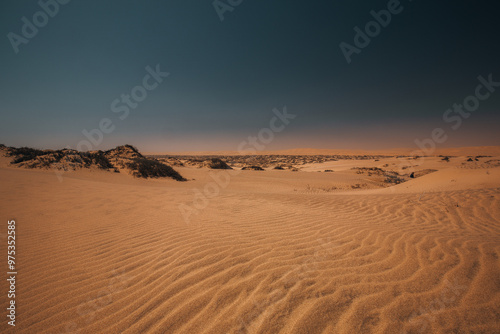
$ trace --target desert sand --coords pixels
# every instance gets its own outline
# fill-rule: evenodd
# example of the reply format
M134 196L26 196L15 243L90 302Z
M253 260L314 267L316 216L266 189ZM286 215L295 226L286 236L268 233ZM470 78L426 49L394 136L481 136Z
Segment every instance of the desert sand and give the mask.
M175 167L189 182L179 182L169 179L138 179L127 175L95 170L68 171L60 181L52 170L12 168L3 158L0 168L0 210L4 224L1 233L2 246L6 243L6 220L15 218L17 227L18 265L16 333L500 333L500 168L494 156L465 164L466 155L453 157L448 163L437 157L427 158L417 169L436 169L431 173L396 185L381 187L367 175L355 173L353 167L399 166L401 159L331 161L318 164L305 164L298 173L287 170L241 171L235 174L206 168ZM189 215L178 208L182 203L194 209ZM0 333L13 332L3 320ZM2 291L0 304L6 305L7 295ZM213 179L225 180L230 175L229 182L218 185ZM6 281L2 280L1 290L8 291Z

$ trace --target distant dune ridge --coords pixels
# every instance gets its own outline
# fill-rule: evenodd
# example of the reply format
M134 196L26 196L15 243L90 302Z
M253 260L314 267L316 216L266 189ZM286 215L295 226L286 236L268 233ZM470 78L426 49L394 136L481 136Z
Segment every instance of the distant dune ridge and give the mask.
M419 150L418 146L413 148L376 149L372 150L360 149L327 149L305 148L300 148L279 150L256 151L256 155L337 155L385 155L389 156L396 155L405 155L416 154ZM443 148L437 148L426 155L435 156L442 155L467 156L478 155L485 155L500 156L500 146L477 146L473 147ZM146 152L145 155L240 155L243 153L236 151L187 151L183 152Z
M2 147L0 157L0 214L3 221L16 218L19 271L15 333L93 333L270 334L390 333L399 334L500 333L500 156L489 152L462 155L443 152L448 158L436 156L423 159L396 155L362 157L264 156L250 161L264 167L260 170L241 170L247 163L242 157L224 163L207 157L176 158L175 168L190 182L177 182L169 178L132 178L132 171L119 166L145 157L132 147L122 146L93 156L67 152L59 160L58 153L19 152L6 158L7 148ZM68 169L63 182L58 182L52 170L38 167L46 163L65 162L73 156L90 161L91 168ZM183 204L194 207L188 221L178 207ZM120 173L98 167L107 162L120 169ZM0 333L9 333L4 320L0 325ZM7 280L1 280L0 290L8 291ZM7 294L0 294L0 303L5 304ZM214 169L227 166L238 170Z

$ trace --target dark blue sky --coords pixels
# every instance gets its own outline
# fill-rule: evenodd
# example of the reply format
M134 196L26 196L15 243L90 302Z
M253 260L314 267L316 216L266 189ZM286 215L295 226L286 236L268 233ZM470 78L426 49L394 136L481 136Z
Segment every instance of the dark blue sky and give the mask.
M105 149L130 142L145 151L235 150L240 142L269 124L273 108L281 109L286 105L289 112L298 116L265 149L282 149L300 147L333 148L376 148L415 147L414 140L427 138L435 127L442 127L450 138L440 146L500 145L499 125L500 89L487 98L456 131L442 119L443 113L455 103L460 103L475 91L479 75L500 81L500 50L498 21L499 5L492 1L401 1L402 11L358 54L352 54L352 62L348 64L338 45L342 42L353 44L355 26L362 28L373 19L369 11L387 9L387 1L285 1L245 0L221 21L210 0L119 1L73 0L59 9L27 44L20 44L16 53L7 35L12 32L22 37L23 16L33 23L33 17L41 8L37 1L8 1L0 2L0 27L4 34L0 49L1 74L0 78L1 104L0 143L12 146L31 146L45 148L75 147L84 137L82 131L96 129L103 118L110 118L114 127L94 149ZM122 120L110 108L111 103L142 83L146 66L157 66L171 74Z

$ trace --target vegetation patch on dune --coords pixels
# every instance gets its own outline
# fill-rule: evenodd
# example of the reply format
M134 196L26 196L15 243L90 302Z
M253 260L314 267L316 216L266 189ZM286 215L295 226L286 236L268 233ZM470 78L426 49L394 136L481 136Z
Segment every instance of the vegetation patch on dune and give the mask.
M114 168L114 166L110 161L104 154L104 152L100 151L93 153L88 153L88 154L87 158L90 159L92 164L96 165L98 168L107 170L108 169ZM85 152L81 154L85 155Z
M10 147L7 152L7 156L15 157L11 163L13 164L17 164L26 161L32 160L40 156L42 156L48 154L47 152L41 150L25 147L18 148L14 148Z
M263 171L264 169L262 167L254 165L250 165L252 166L246 166L241 169L244 170L248 170Z
M110 161L103 151L89 152L81 152L67 149L61 150L42 150L25 147L17 148L10 147L7 152L7 156L14 157L10 164L19 165L28 168L49 168L56 164L67 163L73 167L78 166L88 168L91 166L96 166L97 168L107 170L115 167Z
M170 177L178 181L187 181L180 174L171 167L160 162L156 160L142 157L138 158L135 158L130 162L126 165L133 171L133 175L137 177L144 178L152 177L153 178L166 177Z
M425 169L417 171L411 174L415 175L414 176L414 178L416 178L432 173L438 171L435 169Z
M423 176L436 171L435 169L425 169L417 171L407 174L400 174L396 171L386 170L376 167L355 167L351 169L353 170L358 174L364 174L370 177L370 176L381 177L383 182L389 185L393 185L402 183L408 181L409 179L416 178Z
M212 169L232 169L225 161L219 158L211 158L208 163L207 166Z
M405 177L394 171L387 171L377 167L355 167L351 170L355 170L357 174L365 174L369 176L378 176L383 178L384 183L392 185L401 183L407 181Z
M52 150L42 150L25 147L18 148L1 146L1 148L6 150L6 156L12 157L11 164L19 167L30 168L39 168L46 169L51 168L67 170L73 170L85 168L89 169L93 167L103 170L114 170L114 172L119 172L120 168L129 169L134 176L144 178L153 177L151 178L169 177L179 181L186 181L181 175L171 167L154 159L144 157L134 146L128 145L124 145L105 151L80 152L72 149Z

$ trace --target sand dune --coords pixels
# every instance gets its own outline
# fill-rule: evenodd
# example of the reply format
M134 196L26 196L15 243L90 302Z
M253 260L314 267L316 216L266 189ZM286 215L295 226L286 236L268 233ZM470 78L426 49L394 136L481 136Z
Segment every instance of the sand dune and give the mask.
M139 180L126 175L87 170L68 172L60 183L52 171L13 169L4 164L0 169L2 219L15 218L18 226L19 271L18 320L15 332L24 333L499 333L500 327L500 167L461 168L462 158L447 164L437 161L427 161L439 167L438 171L392 187L367 190L309 191L314 188L356 181L367 177L346 172L318 173L279 171L242 171L231 177L229 184L186 221L178 208L180 203L193 204L194 188L203 192L207 184L213 184L213 175L222 177L226 171L176 167L190 182L167 180ZM7 295L1 294L0 303L5 304ZM7 333L6 324L2 322L0 331ZM1 291L8 291L4 280ZM389 159L376 164L392 163Z

